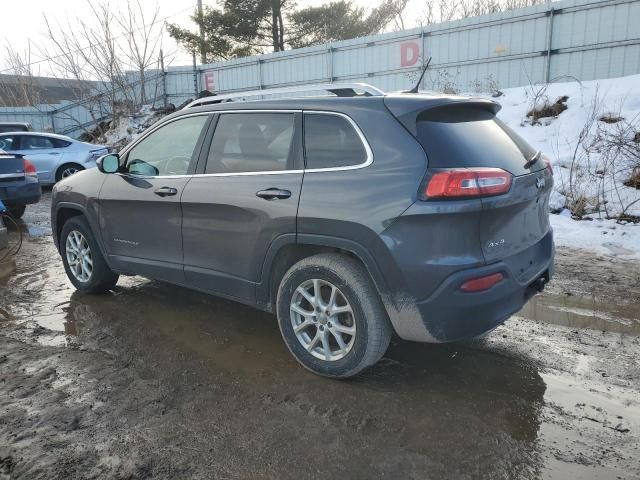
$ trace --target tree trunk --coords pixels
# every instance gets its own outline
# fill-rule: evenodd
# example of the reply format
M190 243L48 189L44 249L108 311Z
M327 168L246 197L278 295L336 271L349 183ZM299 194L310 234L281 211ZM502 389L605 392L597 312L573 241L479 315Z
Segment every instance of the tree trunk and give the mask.
M145 84L146 83L145 72L144 68L140 68L139 77L140 75L140 86L141 90L140 99L140 106L144 105L146 103L146 99Z
M278 24L280 16L280 0L271 0L272 16L272 41L274 53L280 51L280 40L279 29Z
M284 45L284 26L283 22L282 13L280 9L279 11L278 17L279 19L279 40L280 50L283 51L285 50Z

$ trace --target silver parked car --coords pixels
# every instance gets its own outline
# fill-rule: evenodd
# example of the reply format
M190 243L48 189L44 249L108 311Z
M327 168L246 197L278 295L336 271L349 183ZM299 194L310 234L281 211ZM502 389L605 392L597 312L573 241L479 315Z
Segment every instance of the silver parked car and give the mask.
M35 165L40 183L44 185L50 185L79 171L97 166L95 160L108 152L107 147L78 141L65 136L47 133L27 132L9 132L0 134L0 150L23 155Z

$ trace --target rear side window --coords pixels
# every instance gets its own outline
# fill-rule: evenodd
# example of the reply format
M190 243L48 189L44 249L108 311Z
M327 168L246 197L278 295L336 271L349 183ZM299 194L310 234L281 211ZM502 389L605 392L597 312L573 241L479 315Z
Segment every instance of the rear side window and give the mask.
M44 149L50 149L55 148L54 139L42 136L38 136L24 135L21 139L21 150Z
M206 169L206 173L239 173L293 170L293 159L292 147L294 135L294 113L228 113L220 115L209 152Z
M430 168L490 167L503 169L517 176L543 169L545 164L540 160L530 165L525 165L536 155L536 150L501 121L490 111L465 105L452 105L425 111L417 117L417 138L425 150Z
M348 120L341 116L330 114L304 114L304 133L306 169L315 169L355 166L364 163L367 159L367 152L361 138Z

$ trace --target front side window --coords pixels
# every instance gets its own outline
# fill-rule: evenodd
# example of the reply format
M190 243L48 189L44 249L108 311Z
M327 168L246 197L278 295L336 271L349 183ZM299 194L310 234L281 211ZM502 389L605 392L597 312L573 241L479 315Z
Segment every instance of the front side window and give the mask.
M7 152L19 149L18 148L17 139L15 136L7 135L9 136L4 136L0 137L0 150Z
M294 113L228 113L220 115L209 152L206 173L239 173L292 170L294 158L292 148L294 133Z
M355 129L347 119L341 116L329 114L304 114L304 130L306 169L313 169L355 166L364 163L367 159L367 153L363 143Z
M208 117L207 115L200 115L180 119L170 122L154 131L137 144L128 152L126 166L127 172L134 175L155 176L182 175L187 174L197 143Z

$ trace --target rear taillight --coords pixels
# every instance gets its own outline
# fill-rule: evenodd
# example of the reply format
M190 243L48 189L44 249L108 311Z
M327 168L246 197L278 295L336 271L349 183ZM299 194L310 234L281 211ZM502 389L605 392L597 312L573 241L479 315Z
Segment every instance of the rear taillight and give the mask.
M484 291L489 289L504 279L504 275L501 273L494 273L494 274L472 279L466 281L461 285L460 290L467 293L479 292Z
M498 195L508 192L511 186L512 180L512 175L504 170L497 168L469 168L467 169L454 169L435 172L428 181L423 195L425 199L471 197L491 196Z
M32 161L31 163L27 158L23 159L24 165L24 172L26 176L38 177L37 176L37 172L36 168L33 164Z
M551 160L545 155L543 153L542 158L542 160L549 171L552 176L553 174L553 168Z

